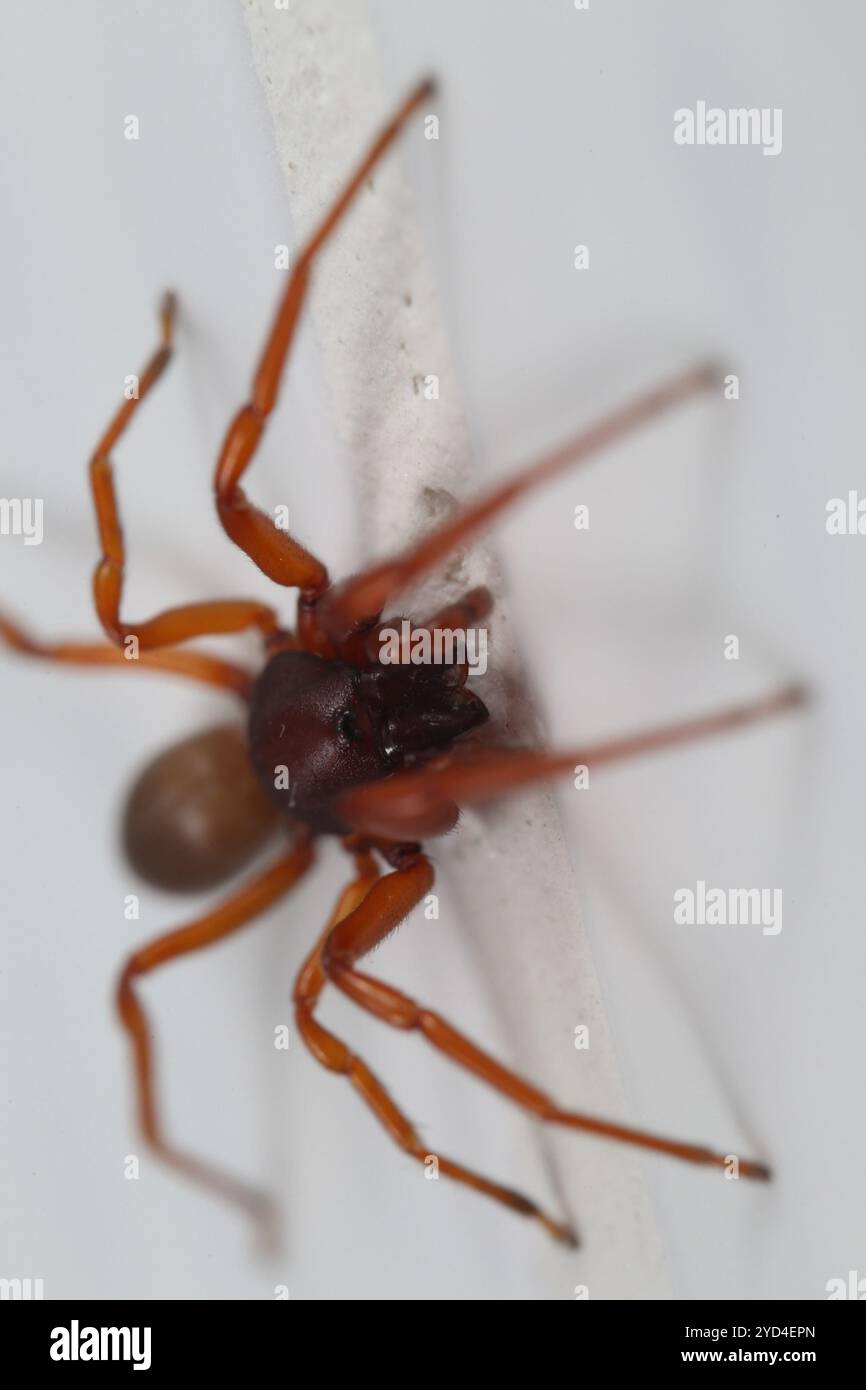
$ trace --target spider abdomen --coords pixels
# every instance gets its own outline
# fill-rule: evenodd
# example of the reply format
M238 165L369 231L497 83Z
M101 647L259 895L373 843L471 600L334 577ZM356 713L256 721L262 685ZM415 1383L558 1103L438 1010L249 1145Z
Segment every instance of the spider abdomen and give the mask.
M243 867L271 837L279 825L279 817L265 797L251 767L243 726L231 725L211 729L174 744L146 767L130 790L123 818L123 844L130 863L146 880L162 888L177 891L195 891L216 886Z

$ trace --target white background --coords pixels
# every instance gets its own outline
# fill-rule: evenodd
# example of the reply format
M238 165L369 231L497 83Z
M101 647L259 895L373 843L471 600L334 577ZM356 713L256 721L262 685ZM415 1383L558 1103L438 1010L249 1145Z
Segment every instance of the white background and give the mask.
M539 495L501 528L513 612L552 741L572 741L692 712L805 676L817 696L810 714L723 743L599 775L590 795L558 791L633 1120L768 1157L778 1174L771 1188L747 1188L655 1158L642 1159L673 1293L691 1297L822 1298L828 1279L866 1268L861 1182L862 806L862 538L826 536L825 503L862 483L862 11L856 6L634 4L378 3L369 8L382 47L382 114L420 71L435 70L443 83L439 148L407 140L405 152L456 355L481 477L501 474L659 375L711 354L740 374L741 400L703 403ZM291 975L331 904L343 871L333 848L288 904L228 950L179 965L151 986L172 1131L279 1193L286 1215L286 1249L273 1266L251 1260L239 1220L147 1164L139 1184L121 1177L131 1136L126 1050L111 1013L111 982L125 952L192 909L132 882L116 849L117 811L132 771L165 743L224 713L222 699L144 676L65 673L3 657L2 1275L45 1278L49 1296L268 1297L281 1281L298 1297L567 1298L580 1279L599 1297L621 1292L615 1272L593 1289L594 1251L551 1257L538 1232L443 1184L427 1184L335 1081L321 1076L300 1048L274 1053L273 1023L287 1020ZM272 246L292 238L286 199L242 15L233 5L120 4L7 8L2 32L3 494L45 497L45 544L0 541L2 601L45 634L94 634L88 585L95 554L84 463L123 381L152 341L155 296L169 282L181 292L185 317L176 364L117 455L131 557L126 611L143 615L181 599L269 588L219 534L209 494L210 471L228 415L240 403L276 290ZM352 519L352 479L313 335L305 333L257 476L263 496L289 502L301 537L339 573L364 553ZM408 1102L411 1115L456 1154L549 1200L529 1125L404 1038L352 1021L352 1039ZM391 944L380 968L491 1042L497 1033L483 983L470 977L472 935L495 928L445 909L438 931ZM697 102L783 108L783 152L674 146L673 111ZM672 893L696 882L784 889L784 929L675 927ZM123 896L141 892L142 920L124 920ZM142 140L122 139L126 113L142 115ZM590 533L571 527L576 503L590 504ZM740 663L722 659L727 633L741 637ZM577 242L590 246L590 270L571 268Z

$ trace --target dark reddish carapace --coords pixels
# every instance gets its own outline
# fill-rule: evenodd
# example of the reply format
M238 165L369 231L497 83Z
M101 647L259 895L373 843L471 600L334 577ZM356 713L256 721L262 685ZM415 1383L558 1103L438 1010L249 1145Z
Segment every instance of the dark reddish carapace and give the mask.
M437 1014L357 968L357 962L399 925L433 885L433 869L418 841L453 828L460 804L477 803L582 763L594 766L725 731L800 704L803 691L793 686L759 702L586 748L556 752L479 747L464 737L488 718L484 704L466 685L467 669L455 660L439 666L385 665L379 659L380 614L403 588L463 544L528 489L587 458L667 409L715 385L713 368L697 366L628 405L496 488L406 550L339 585L331 586L325 566L251 504L240 487L273 407L317 254L410 114L433 94L432 83L419 85L380 134L297 259L253 381L252 396L231 421L213 479L218 515L226 534L276 583L299 590L296 627L284 629L268 605L238 598L186 605L136 624L120 620L125 558L110 457L113 446L171 357L175 312L173 295L162 301L162 342L140 376L139 397L120 406L90 460L90 478L102 550L94 579L95 610L112 644L40 643L9 618L0 616L0 635L20 652L61 663L170 672L232 692L244 705L246 723L215 728L170 748L139 777L127 803L122 834L131 863L149 881L178 890L208 889L235 875L274 838L283 844L272 862L200 917L142 947L124 965L118 987L118 1010L133 1047L140 1128L164 1161L260 1217L268 1210L264 1199L246 1184L174 1148L163 1135L157 1114L150 1029L135 987L136 979L169 961L219 941L250 922L287 892L312 862L317 837L338 835L354 863L354 874L295 981L294 1000L298 1029L317 1062L348 1079L397 1144L421 1162L427 1148L377 1077L314 1014L326 983L391 1027L416 1030L446 1056L540 1119L719 1168L725 1155L566 1109L497 1062ZM556 1238L572 1244L573 1227L548 1215L532 1200L440 1155L438 1171L539 1222ZM256 680L233 663L178 647L193 637L257 628L264 640L265 663ZM478 588L421 623L428 630L469 628L487 617L492 597ZM741 1159L740 1176L767 1177L764 1165ZM120 648L133 637L140 659L126 662Z
M249 742L252 761L271 797L287 814L299 817L318 833L348 834L351 830L337 803L349 789L373 782L449 748L454 740L489 717L480 698L453 679L452 666L372 665L360 666L337 660L327 661L311 653L287 652L272 658L255 685L250 707ZM275 768L286 768L288 787L276 787Z

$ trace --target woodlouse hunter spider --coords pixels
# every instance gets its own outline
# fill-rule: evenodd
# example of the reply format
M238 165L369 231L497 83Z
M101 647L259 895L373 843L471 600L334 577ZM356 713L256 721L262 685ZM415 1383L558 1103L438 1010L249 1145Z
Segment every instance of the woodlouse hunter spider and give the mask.
M139 395L119 407L90 460L90 479L102 551L94 576L95 609L112 645L37 642L9 618L0 618L0 633L10 645L29 655L67 664L155 668L232 692L246 708L247 727L217 728L172 747L147 769L130 793L125 816L125 841L131 863L154 885L201 890L228 880L277 832L288 833L288 844L269 866L199 918L150 942L127 959L117 986L117 1008L132 1045L139 1121L144 1137L165 1162L259 1218L267 1210L266 1200L244 1183L173 1147L163 1134L157 1110L150 1029L135 987L140 978L170 961L222 941L283 897L311 865L318 836L337 835L354 861L354 874L296 979L293 995L297 1027L319 1064L347 1078L396 1143L421 1162L427 1149L377 1076L316 1018L316 1006L327 983L392 1028L420 1031L432 1046L538 1119L703 1164L722 1166L726 1158L711 1150L567 1110L492 1058L439 1015L357 968L359 961L400 924L431 889L434 870L419 841L451 830L461 805L474 804L584 763L593 767L720 733L797 706L804 696L794 685L753 704L565 752L476 748L455 741L488 717L484 703L466 688L466 665L384 665L377 659L382 611L404 587L463 545L521 495L715 384L715 371L700 365L625 406L486 494L403 551L332 587L325 566L250 502L240 486L277 401L279 386L317 255L406 121L434 89L430 81L418 85L382 131L297 259L254 376L251 397L229 425L214 478L218 516L227 534L273 582L299 590L295 631L281 628L275 610L259 602L231 599L180 606L138 623L121 618L125 553L109 455L170 360L175 316L174 296L162 300L160 344L141 374ZM540 1223L558 1240L574 1244L573 1232L527 1197L441 1156L439 1172ZM264 665L258 677L214 656L178 649L188 639L258 628L264 642ZM490 612L491 595L480 588L418 625L428 631L470 627ZM741 1176L767 1178L764 1164L742 1160ZM125 661L123 646L136 639L139 661Z

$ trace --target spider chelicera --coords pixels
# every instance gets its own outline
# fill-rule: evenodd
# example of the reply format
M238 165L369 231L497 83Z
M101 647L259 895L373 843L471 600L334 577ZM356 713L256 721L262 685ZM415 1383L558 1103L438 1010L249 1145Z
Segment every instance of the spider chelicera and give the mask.
M147 1142L170 1165L261 1219L269 1208L265 1198L242 1182L172 1147L163 1134L157 1111L150 1030L135 987L140 977L179 957L212 945L243 927L287 893L312 864L317 838L337 835L353 860L354 874L296 979L293 997L297 1027L319 1064L347 1078L398 1146L423 1163L428 1148L367 1064L316 1019L316 1006L327 983L391 1027L420 1031L433 1046L531 1114L546 1121L704 1164L725 1166L726 1155L561 1108L548 1096L499 1063L439 1015L357 968L359 961L400 924L431 889L434 871L420 841L453 829L459 809L583 764L591 767L726 731L799 705L804 692L794 685L755 703L567 752L486 748L457 740L488 718L482 699L466 687L467 663L384 665L380 660L381 613L400 591L470 539L527 490L595 454L669 408L717 385L719 374L700 365L629 404L477 500L402 552L334 586L321 562L253 505L240 487L272 412L317 255L408 118L435 90L429 80L417 86L378 136L317 230L298 255L256 372L251 397L230 424L215 472L216 507L225 532L274 583L299 590L295 630L282 628L275 610L259 602L231 599L185 605L133 624L120 618L125 556L110 458L114 445L170 360L176 309L171 293L161 302L161 343L140 376L138 397L120 406L90 460L90 479L102 551L94 577L95 610L112 644L40 643L9 618L0 616L0 636L24 654L59 662L168 671L233 692L246 708L246 724L215 728L170 748L143 773L131 791L124 819L125 844L131 864L154 885L181 890L212 888L238 872L273 838L289 841L271 864L205 914L136 951L122 969L117 989L118 1012L132 1044L140 1127ZM574 1232L527 1197L441 1156L439 1172L542 1224L554 1238L573 1245ZM189 639L255 628L262 634L265 664L257 678L230 662L179 647ZM477 589L415 626L431 632L469 629L484 619L493 604L488 590ZM765 1165L742 1159L740 1176L767 1178Z

